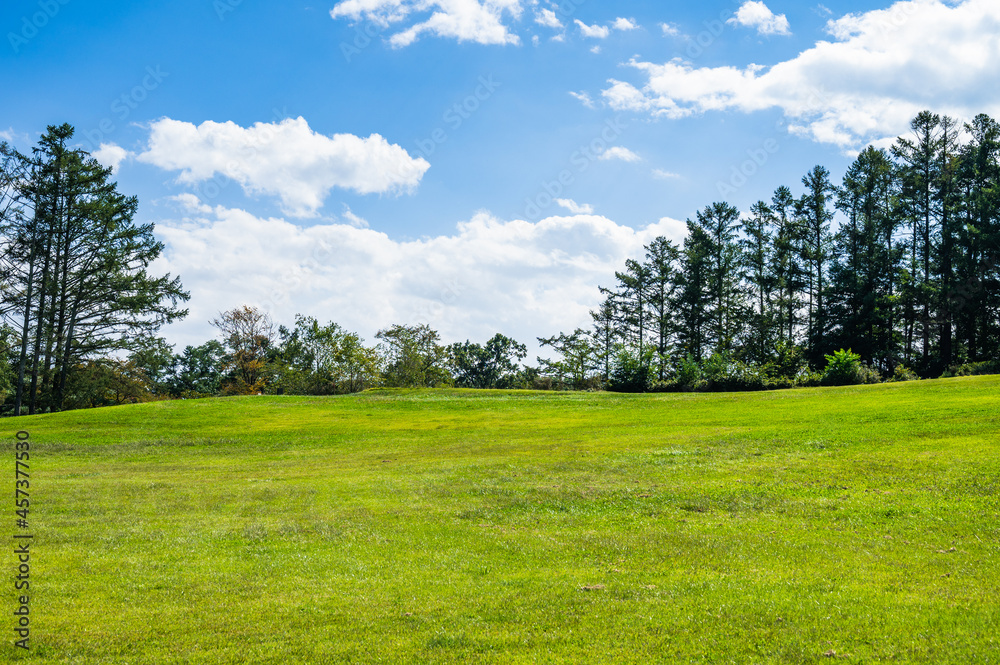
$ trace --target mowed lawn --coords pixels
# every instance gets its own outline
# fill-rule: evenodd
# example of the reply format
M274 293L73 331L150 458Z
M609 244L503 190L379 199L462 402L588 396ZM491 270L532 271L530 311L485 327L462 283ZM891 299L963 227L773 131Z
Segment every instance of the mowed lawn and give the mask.
M31 434L32 647L28 655L13 648L14 557L2 555L4 661L47 663L910 663L1000 663L1000 376L856 387L741 394L655 395L457 391L383 391L333 398L260 397L168 402L4 420L4 494L13 495L13 433L22 428ZM15 509L10 502L0 535L11 544Z

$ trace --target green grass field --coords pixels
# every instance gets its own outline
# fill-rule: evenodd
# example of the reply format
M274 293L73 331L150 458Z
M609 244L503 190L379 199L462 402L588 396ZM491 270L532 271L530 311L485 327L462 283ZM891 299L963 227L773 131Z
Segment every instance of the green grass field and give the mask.
M641 395L449 391L388 391L336 398L259 397L167 402L5 420L4 493L14 494L14 433L22 428L31 434L32 629L30 653L13 648L15 556L3 555L3 660L36 663L813 663L1000 663L1000 485L1000 376L871 386L743 394ZM6 543L17 530L11 502L1 532Z

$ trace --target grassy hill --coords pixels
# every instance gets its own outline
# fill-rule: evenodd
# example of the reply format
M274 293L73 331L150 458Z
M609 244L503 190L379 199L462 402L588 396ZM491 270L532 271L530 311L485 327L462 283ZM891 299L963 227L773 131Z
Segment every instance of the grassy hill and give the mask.
M13 433L21 428L31 433L32 649L26 656L11 646L12 614L3 611L4 659L21 662L497 663L658 662L723 663L884 662L975 663L994 660L1000 643L1000 501L1000 377L983 377L872 386L746 394L631 395L445 391L387 391L337 398L260 397L166 402L5 420L6 492L13 492ZM0 557L7 583L2 607L13 605L14 556ZM1 532L8 543L15 529L12 505Z

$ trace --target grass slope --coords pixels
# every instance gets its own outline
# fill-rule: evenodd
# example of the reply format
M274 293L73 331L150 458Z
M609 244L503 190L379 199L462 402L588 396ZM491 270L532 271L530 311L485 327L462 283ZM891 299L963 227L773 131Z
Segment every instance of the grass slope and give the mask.
M1000 519L1000 377L983 377L887 385L745 394L643 396L446 391L388 391L333 398L260 397L168 402L6 420L7 483L13 487L13 432L30 430L32 451L32 651L26 656L4 639L5 660L44 663L274 663L635 662L734 663L885 662L982 663L997 658ZM13 579L14 557L0 557L6 578ZM13 583L5 584L3 607L12 607ZM12 634L12 614L4 611L3 635ZM0 535L13 533L13 506Z

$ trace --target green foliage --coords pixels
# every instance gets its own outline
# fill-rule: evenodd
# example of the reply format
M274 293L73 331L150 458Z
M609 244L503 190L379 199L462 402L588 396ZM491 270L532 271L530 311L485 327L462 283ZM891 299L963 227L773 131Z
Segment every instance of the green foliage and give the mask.
M656 379L657 374L653 363L655 355L655 349L647 348L641 352L622 345L618 347L614 357L608 384L608 389L615 392L632 393L646 392Z
M411 326L396 324L379 332L375 335L380 341L379 353L383 369L383 384L388 387L407 388L448 386L452 383L452 379L447 367L448 354L446 348L440 344L439 333L426 324Z
M599 388L601 384L601 378L598 373L601 368L600 348L587 331L577 328L570 334L561 333L549 338L537 338L541 347L550 347L558 356L557 360L538 357L541 372L550 376L557 387L583 390Z
M1000 374L1000 361L982 361L984 362L966 363L959 365L952 366L942 374L942 378L962 376L976 376Z
M160 396L168 396L175 393L174 388L174 374L177 358L173 353L173 347L161 338L150 336L146 336L136 339L129 360L146 377L151 393Z
M15 348L16 340L14 332L9 326L1 326L0 331L0 404L3 404L7 397L13 390L16 383L16 356Z
M223 393L234 395L250 395L263 393L274 378L276 368L271 361L271 353L276 340L273 322L268 314L256 307L244 305L222 313L210 323L220 330L228 350L224 363L227 376L223 383Z
M83 363L73 368L68 376L65 409L79 409L142 403L152 401L158 398L153 389L153 384L143 369L132 360L122 361L111 359L101 360Z
M832 386L853 385L869 383L877 383L880 379L878 373L864 365L861 361L861 356L849 350L840 349L831 355L826 355L827 364L823 374L823 384Z
M188 345L181 354L174 357L174 371L171 383L171 393L174 397L193 398L213 396L220 393L224 376L226 351L224 346L216 340L210 340L196 347Z
M503 389L516 387L529 378L520 376L519 362L527 355L526 346L498 333L483 346L469 341L452 344L447 348L455 378L455 385L461 387L487 389Z
M365 346L362 338L355 333L348 332L332 321L322 327L314 317L297 315L295 329L289 330L283 326L279 328L279 335L282 340L274 355L279 377L271 390L279 390L285 394L303 394L318 395L355 393L379 385L381 380L380 361L376 350Z
M4 240L0 261L5 286L0 292L0 313L19 332L18 371L14 411L27 404L29 412L64 409L69 371L124 352L138 351L134 341L149 338L163 325L188 314L178 305L189 298L176 277L151 275L147 269L160 257L164 246L153 234L153 224L135 224L138 200L120 193L109 169L101 165L85 151L73 147L74 128L67 124L48 127L29 157L2 145L4 175L0 175L0 233Z
M797 380L808 372L808 363L805 356L805 350L802 346L796 345L785 340L781 340L775 344L773 353L766 367L768 374L777 378Z
M690 353L679 362L675 376L675 384L680 391L691 392L704 389L707 384L704 378L704 373L701 366Z
M920 377L912 370L904 365L901 364L896 366L893 373L893 377L889 381L896 382L902 382L918 380Z

